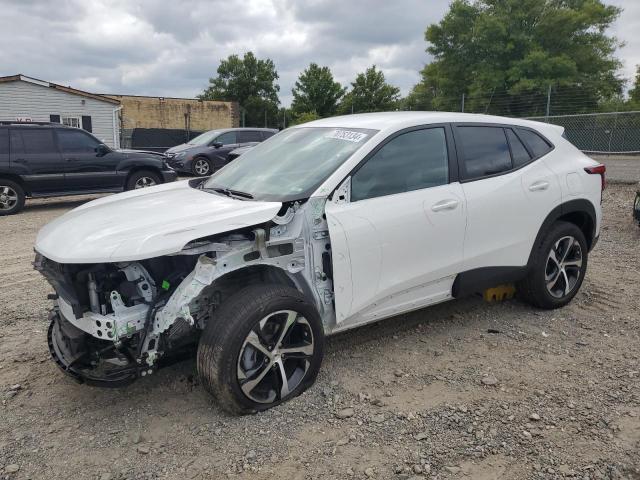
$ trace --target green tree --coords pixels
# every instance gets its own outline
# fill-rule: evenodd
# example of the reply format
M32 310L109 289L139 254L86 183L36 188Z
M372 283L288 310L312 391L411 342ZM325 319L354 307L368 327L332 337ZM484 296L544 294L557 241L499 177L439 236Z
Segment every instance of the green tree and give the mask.
M640 108L640 64L636 68L636 73L634 85L629 91L629 104L634 108Z
M291 109L297 115L310 112L314 112L320 117L327 117L335 114L338 102L344 94L346 89L334 80L332 73L328 67L319 67L316 63L311 63L308 68L301 73L292 90L293 98Z
M459 110L462 93L467 97L466 110L484 111L518 115L544 114L548 89L552 87L554 113L570 113L596 109L600 101L619 95L624 82L615 74L620 64L614 55L619 43L616 38L607 35L606 31L621 12L620 8L603 4L601 0L479 0L472 2L465 0L453 0L448 12L441 21L428 27L424 36L429 44L427 50L435 59L422 70L422 82L436 93L434 103L437 108Z
M226 59L221 60L216 77L209 80L210 85L198 98L205 100L214 100L237 101L244 115L247 126L255 126L274 125L277 121L279 99L278 96L279 86L276 82L279 77L272 59L257 59L252 52L246 52L242 59L237 55L231 55Z
M344 114L351 113L359 113L385 111L398 109L400 97L398 88L387 83L383 72L379 70L373 65L364 72L357 75L355 81L351 83L352 89L343 97L338 109L339 112Z
M429 86L424 83L419 83L414 86L410 92L401 102L401 107L403 110L422 111L426 111L433 110L434 106L434 92Z
M291 126L309 122L321 118L315 111L310 112L302 112L297 114L291 122Z

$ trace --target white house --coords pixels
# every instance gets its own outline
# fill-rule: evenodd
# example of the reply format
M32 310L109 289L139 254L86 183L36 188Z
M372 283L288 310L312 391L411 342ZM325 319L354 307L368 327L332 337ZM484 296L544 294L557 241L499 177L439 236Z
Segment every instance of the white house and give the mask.
M20 74L11 76L0 77L0 121L13 121L18 120L25 121L56 122L75 127L82 128L92 133L99 139L108 145L115 148L119 148L119 113L121 106L118 100L36 79Z

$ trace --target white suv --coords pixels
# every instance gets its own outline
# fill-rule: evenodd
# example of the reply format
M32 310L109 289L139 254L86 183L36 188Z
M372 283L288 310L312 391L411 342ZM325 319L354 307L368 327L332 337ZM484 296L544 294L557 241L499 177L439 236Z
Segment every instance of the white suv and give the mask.
M601 220L601 192L604 187L604 167L589 159L563 138L561 127L523 120L452 113L396 112L327 118L288 129L255 147L209 178L173 183L98 199L77 208L44 227L37 236L35 264L57 291L47 339L53 358L64 371L82 382L101 385L120 385L151 373L166 360L197 348L197 367L204 386L230 411L243 413L266 409L301 393L314 382L323 356L324 336L508 282L517 282L519 295L536 307L555 308L567 304L580 288L587 266L587 255L597 241Z

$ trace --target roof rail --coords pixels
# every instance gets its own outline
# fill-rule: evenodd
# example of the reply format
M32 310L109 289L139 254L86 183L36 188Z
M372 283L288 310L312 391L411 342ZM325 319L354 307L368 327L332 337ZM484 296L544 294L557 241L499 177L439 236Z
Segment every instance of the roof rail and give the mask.
M27 125L31 124L36 125L58 125L62 126L62 124L55 122L33 121L20 121L4 120L0 120L0 125Z

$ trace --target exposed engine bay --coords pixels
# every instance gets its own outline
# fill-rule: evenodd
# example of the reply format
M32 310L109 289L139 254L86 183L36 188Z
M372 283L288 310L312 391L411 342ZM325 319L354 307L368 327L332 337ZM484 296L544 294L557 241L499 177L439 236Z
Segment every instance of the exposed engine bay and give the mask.
M306 202L284 205L279 215L269 223L191 241L175 254L128 262L93 264L59 264L37 253L34 267L43 274L56 291L51 297L56 303L51 313L48 342L52 357L65 372L82 382L104 386L119 386L152 373L164 363L190 355L194 352L201 332L221 302L244 287L256 283L289 284L314 299L328 331L335 322L329 237L324 212L324 200L311 199Z

